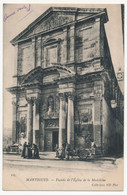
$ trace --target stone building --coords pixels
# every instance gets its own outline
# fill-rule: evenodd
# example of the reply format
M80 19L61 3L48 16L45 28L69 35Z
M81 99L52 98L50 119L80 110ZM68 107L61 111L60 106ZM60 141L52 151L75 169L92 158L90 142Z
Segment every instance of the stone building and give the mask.
M99 9L60 7L51 7L39 17L11 41L12 44L15 48L15 73L13 77L14 82L14 86L8 89L13 95L13 117L12 138L13 142L21 142L21 139L27 139L28 142L35 143L39 146L40 151L53 151L57 143L61 148L63 143L70 143L72 148L80 147L89 148L91 139L93 139L99 152L107 153L117 151L122 151L123 141L123 96L120 90L115 74L112 62L104 25L108 20L106 9Z

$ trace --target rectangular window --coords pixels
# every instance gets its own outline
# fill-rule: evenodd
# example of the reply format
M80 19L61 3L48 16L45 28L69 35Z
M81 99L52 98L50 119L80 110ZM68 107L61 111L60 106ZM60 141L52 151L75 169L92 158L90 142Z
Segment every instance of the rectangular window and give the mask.
M34 68L34 66L31 59L33 58L32 53L32 49L31 45L23 48L22 49L22 73L25 74L26 74Z
M47 66L50 66L54 64L52 63L57 63L57 47L50 47L52 48L47 48Z

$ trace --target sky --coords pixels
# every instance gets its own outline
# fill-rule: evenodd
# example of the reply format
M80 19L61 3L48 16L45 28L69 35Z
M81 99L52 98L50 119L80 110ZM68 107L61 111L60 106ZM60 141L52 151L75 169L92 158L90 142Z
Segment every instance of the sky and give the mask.
M15 52L14 48L11 44L10 41L16 36L23 30L39 16L51 6L53 6L54 5L47 4L49 5L37 4L5 4L3 8L3 62L4 60L3 66L4 76L3 80L4 86L3 85L4 95L4 99L3 97L4 103L4 116L3 114L4 122L3 120L4 128L11 128L12 126L12 106L11 102L12 100L12 96L6 89L9 87L13 86L13 81L12 77L14 74L14 68ZM54 6L57 6L73 7L90 8L107 8L107 11L109 20L105 25L106 32L112 59L113 64L115 71L116 73L120 67L124 72L123 43L122 31L121 16L121 8L119 4L115 5L116 4L97 4L90 4L92 5L84 4L80 4L76 5L70 4L71 5L67 4L62 5L61 4L57 5Z

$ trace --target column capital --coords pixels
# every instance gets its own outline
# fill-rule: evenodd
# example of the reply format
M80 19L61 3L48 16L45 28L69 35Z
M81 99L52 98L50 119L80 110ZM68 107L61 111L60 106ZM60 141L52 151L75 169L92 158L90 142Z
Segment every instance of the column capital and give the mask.
M26 97L26 99L28 103L28 104L32 104L33 102L32 98L30 97Z
M75 95L74 92L66 92L66 95L69 99L74 100Z
M33 103L35 104L39 104L41 100L39 97L33 97L31 98Z
M59 97L61 101L62 99L62 102L65 98L65 93L59 93Z

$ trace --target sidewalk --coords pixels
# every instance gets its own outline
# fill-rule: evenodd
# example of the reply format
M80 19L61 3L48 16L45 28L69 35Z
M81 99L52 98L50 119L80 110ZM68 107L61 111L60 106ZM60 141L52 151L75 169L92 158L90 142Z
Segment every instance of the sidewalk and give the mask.
M64 158L64 161L87 161L85 162L94 161L111 161L111 163L115 164L113 163L115 163L117 159L120 159L116 157L105 157L101 156L103 157L98 157L94 159L80 160L78 156L73 156L75 157L68 159L70 160L65 160ZM56 157L56 153L54 152L39 152L40 159L43 160L43 159L46 160L60 160L60 159ZM21 154L14 152L4 152L3 154L20 156Z

